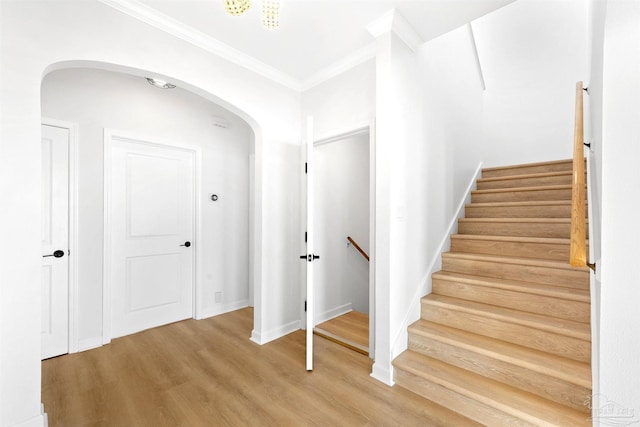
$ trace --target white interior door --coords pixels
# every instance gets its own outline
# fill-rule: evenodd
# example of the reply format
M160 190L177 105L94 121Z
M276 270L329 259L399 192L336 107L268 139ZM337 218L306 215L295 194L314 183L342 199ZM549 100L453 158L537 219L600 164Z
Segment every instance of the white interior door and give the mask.
M69 129L46 125L42 125L42 241L42 274L41 278L42 296L42 348L41 355L42 359L48 358L68 353L69 349L68 335L69 309L69 265L68 261L69 219Z
M307 200L306 213L307 247L306 261L307 265L306 274L306 293L307 297L306 324L306 369L309 371L313 370L313 330L315 326L315 314L314 310L315 306L314 269L314 261L320 257L314 253L314 211L315 207L314 186L314 160L313 137L313 118L308 116L307 123L307 136L306 141L307 159L306 190Z
M192 151L113 137L111 147L111 231L110 278L112 293L112 337L122 336L165 324L193 317L194 245L194 186L195 155Z

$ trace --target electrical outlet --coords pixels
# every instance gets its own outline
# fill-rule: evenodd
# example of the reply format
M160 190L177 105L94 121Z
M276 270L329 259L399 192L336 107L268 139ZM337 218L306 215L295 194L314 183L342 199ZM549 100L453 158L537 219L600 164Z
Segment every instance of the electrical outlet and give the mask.
M217 304L222 302L222 292L215 292L215 303Z

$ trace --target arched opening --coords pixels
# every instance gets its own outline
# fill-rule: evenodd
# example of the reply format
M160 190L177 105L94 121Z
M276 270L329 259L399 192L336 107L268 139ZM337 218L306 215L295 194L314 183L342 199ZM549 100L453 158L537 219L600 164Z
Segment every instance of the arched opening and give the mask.
M76 329L70 336L76 340L71 346L72 351L87 349L107 342L113 335L105 323L109 321L112 306L104 303L109 296L101 287L105 276L103 236L108 235L104 219L105 181L103 168L106 152L102 146L106 128L147 141L175 142L198 148L201 160L194 174L201 177L197 197L194 227L201 237L194 271L195 295L192 317L203 318L253 304L254 289L261 283L253 268L260 256L259 210L260 176L250 162L259 161L261 140L259 126L246 114L212 94L187 83L149 72L111 64L81 61L68 61L50 66L44 76L41 92L43 116L78 124L79 133L76 207L79 211L78 244L75 253L80 254L76 279L81 286L70 300L77 305L69 330ZM178 86L176 90L160 90L146 83L145 77L163 78Z

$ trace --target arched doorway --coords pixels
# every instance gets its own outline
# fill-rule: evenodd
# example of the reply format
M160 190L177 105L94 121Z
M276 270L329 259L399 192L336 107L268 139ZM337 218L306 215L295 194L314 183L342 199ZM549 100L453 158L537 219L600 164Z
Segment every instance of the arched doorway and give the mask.
M216 153L205 146L200 147L202 158L199 173L203 178L199 192L200 223L203 250L197 257L194 274L195 290L193 317L202 318L250 305L257 277L251 268L260 244L256 244L255 225L248 222L260 217L255 212L259 176L249 174L251 160L256 161L256 146L260 143L255 125L215 102L217 98L185 83L172 80L179 87L175 92L159 90L146 83L145 76L156 74L108 64L71 62L52 66L42 82L43 115L85 124L79 128L82 137L79 155L81 161L79 206L85 210L79 218L85 218L76 252L90 262L80 265L77 279L83 284L94 283L93 288L77 292L71 300L79 303L84 308L76 310L70 326L75 327L73 351L88 349L108 342L112 335L107 323L111 320L109 300L100 299L101 293L108 297L110 292L99 289L106 272L101 270L104 254L100 251L103 236L108 236L108 232L99 232L105 222L99 217L104 214L99 194L105 186L101 171L105 153L101 146L104 139L103 128L128 129L136 134L151 135L151 139L195 142L209 138L216 144L215 138L228 139L232 133L230 144L218 144ZM244 241L244 248L230 248L232 241ZM117 94L129 97L118 106ZM222 226L226 220L234 221L234 226ZM244 283L240 286L228 286L229 283ZM243 176L241 185L236 181L239 176ZM232 202L236 208L225 209ZM172 100L161 106L168 97Z

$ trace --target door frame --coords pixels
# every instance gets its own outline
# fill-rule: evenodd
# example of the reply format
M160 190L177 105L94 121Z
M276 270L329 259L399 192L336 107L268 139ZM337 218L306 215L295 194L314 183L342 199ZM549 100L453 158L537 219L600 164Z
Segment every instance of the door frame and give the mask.
M370 244L369 253L370 258L369 265L369 357L375 361L375 265L376 260L375 253L376 229L375 211L376 201L376 157L375 134L375 119L364 125L354 127L349 130L340 132L327 137L313 140L313 147L341 140L349 137L369 133L369 240ZM306 322L304 322L305 327L306 329ZM302 227L306 228L306 224Z
M156 147L174 149L191 152L194 160L194 175L193 179L194 201L194 225L195 255L193 259L193 285L192 318L201 320L203 311L202 306L202 277L200 269L202 265L202 199L201 195L202 179L202 152L201 147L192 144L163 140L154 136L142 135L135 132L105 128L103 133L104 149L104 170L103 174L104 196L103 253L103 324L102 341L103 345L110 343L112 338L112 297L111 268L112 264L110 255L112 247L111 236L111 189L112 169L111 160L113 139Z
M79 125L76 123L64 121L47 117L41 117L41 126L43 125L65 129L69 132L68 148L68 255L68 332L68 353L74 353L79 351L78 325L78 270L79 266L77 258L78 243L78 143Z

